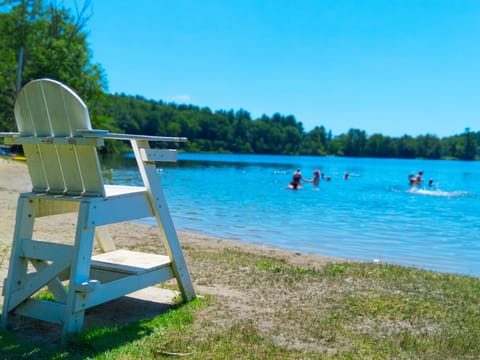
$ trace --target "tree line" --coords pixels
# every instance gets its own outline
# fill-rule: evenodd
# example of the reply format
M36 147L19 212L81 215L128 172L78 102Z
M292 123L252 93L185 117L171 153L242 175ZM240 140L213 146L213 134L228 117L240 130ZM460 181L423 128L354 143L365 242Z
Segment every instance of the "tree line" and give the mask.
M146 99L140 96L130 96L123 94L106 95L106 101L98 102L92 112L102 117L103 123L116 125L121 132L176 136L186 136L190 140L181 147L188 152L220 152L293 155L328 155L358 157L449 159L473 160L478 156L480 140L480 132L475 133L466 128L462 134L441 138L430 134L413 137L408 135L400 137L391 137L380 134L367 135L365 131L358 129L350 129L346 134L334 135L323 126L318 126L308 132L304 130L303 125L292 115L287 116L276 113L271 116L264 115L254 120L247 110L221 110L213 111L207 107L201 107L190 105L182 105Z
M18 89L32 79L47 77L61 81L73 88L88 105L94 128L117 132L170 136L186 136L190 141L175 146L190 152L221 152L267 154L310 155L327 155L361 157L447 159L473 160L479 158L480 132L473 132L467 128L463 133L441 138L433 134L415 136L390 137L380 134L369 135L362 129L350 129L346 134L334 135L331 131L320 125L309 131L305 131L303 124L292 115L272 114L253 119L247 110L212 110L207 107L170 103L159 100L151 100L143 97L108 93L106 75L101 65L92 63L91 52L86 41L87 35L86 26L89 16L89 0L74 13L52 2L37 0L2 0L0 4L0 57L0 131L15 131L13 106ZM109 142L103 151L123 151L121 146Z

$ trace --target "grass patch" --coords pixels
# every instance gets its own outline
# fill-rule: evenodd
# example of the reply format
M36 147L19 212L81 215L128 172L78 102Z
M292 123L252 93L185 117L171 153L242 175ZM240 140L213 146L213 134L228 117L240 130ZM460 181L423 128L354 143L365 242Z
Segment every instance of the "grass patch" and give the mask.
M196 286L219 290L186 304L180 304L174 309L154 319L117 327L90 330L73 339L65 350L59 351L42 344L22 343L9 332L0 332L0 358L49 359L157 359L177 357L192 359L448 359L474 359L480 357L480 308L477 304L480 294L480 280L476 278L420 270L384 264L346 262L329 264L312 268L295 265L284 259L271 258L235 250L211 251L189 248L187 252L190 267Z
M262 270L271 271L275 273L305 274L310 275L327 275L334 276L340 274L344 271L344 264L330 264L326 265L323 269L317 269L294 267L288 265L286 261L278 260L272 261L266 260L262 260L257 266Z
M52 348L49 344L26 342L15 337L11 332L5 331L0 332L0 358L11 359L124 359L154 359L163 353L167 356L192 351L188 348L189 344L181 341L179 335L192 324L195 312L211 302L208 298L198 298L188 303L178 305L164 314L153 319L136 322L121 326L90 329L70 338L67 346L62 350Z

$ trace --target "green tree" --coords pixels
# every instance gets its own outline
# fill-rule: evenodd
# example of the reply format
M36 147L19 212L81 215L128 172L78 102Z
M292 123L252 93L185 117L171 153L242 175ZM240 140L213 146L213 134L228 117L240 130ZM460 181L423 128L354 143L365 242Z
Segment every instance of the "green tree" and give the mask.
M358 129L350 129L345 140L344 147L345 145L344 151L344 155L347 156L356 157L363 156L365 152L365 148L367 140L367 136L365 132Z
M414 158L416 157L415 146L415 141L411 136L405 135L404 135L396 141L397 149L396 153L396 157L403 158Z
M428 134L426 135L421 135L416 137L417 149L416 153L418 157L429 159L441 159L441 148L440 139L434 135Z
M13 111L13 107L16 95L21 85L21 74L25 60L25 52L26 45L29 41L30 34L36 32L34 24L39 20L41 13L38 2L34 0L4 0L0 2L0 56L2 60L0 67L0 120L0 125L2 129L9 130L15 130L15 125Z
M368 138L366 145L366 150L365 155L371 157L378 157L385 158L394 157L394 153L395 153L392 140L390 137L379 134L374 134Z
M250 134L251 118L250 113L242 109L234 113L233 110L229 111L228 114L229 117L233 117L232 125L233 129L233 142L231 148L233 152L244 153L252 153L253 150L249 141Z
M14 130L14 125L13 108L15 99L16 91L17 53L12 43L13 38L10 34L14 34L15 24L14 17L10 14L0 13L0 55L1 59L0 64L0 130Z
M477 154L478 150L478 145L476 141L475 134L471 132L469 128L466 128L464 133L459 138L461 142L460 143L459 159L464 160L474 160Z
M14 125L12 112L18 80L20 87L34 79L48 77L62 82L74 89L89 106L101 100L106 87L106 79L100 64L93 64L91 60L91 52L86 41L87 34L85 27L86 21L85 12L89 5L88 0L76 18L65 8L57 7L55 2L48 2L40 0L5 0L0 3L0 54L3 63L0 67L2 80L0 92L0 118L7 119L7 124L1 124L8 130L14 129ZM93 112L91 120L95 123L97 114ZM20 53L23 53L22 61L17 64ZM23 70L18 72L13 69ZM22 75L17 79L17 74Z
M345 145L347 141L347 137L345 134L341 134L332 138L329 143L329 154L337 156L344 156L344 153Z
M322 125L321 127L316 127L309 132L305 135L300 148L300 153L307 155L327 155L327 134L325 129Z

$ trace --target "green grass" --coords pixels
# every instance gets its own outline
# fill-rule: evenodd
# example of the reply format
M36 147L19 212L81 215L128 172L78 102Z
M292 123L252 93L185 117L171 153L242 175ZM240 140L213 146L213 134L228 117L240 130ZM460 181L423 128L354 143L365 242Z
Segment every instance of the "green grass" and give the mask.
M231 250L207 251L188 249L192 273L196 284L215 284L225 287L225 294L202 296L187 304L179 304L173 309L154 319L116 327L89 330L72 339L65 349L60 350L43 343L23 343L10 332L0 332L0 359L158 359L165 358L210 359L476 359L480 357L480 279L382 264L345 262L328 264L317 268L304 268L290 264L286 260L264 257Z
M188 353L192 351L188 349L189 343L179 342L180 336L192 324L195 310L209 305L209 298L198 298L186 304L180 304L166 313L151 320L145 320L121 326L91 329L69 339L68 345L62 350L43 343L24 342L14 337L9 331L0 333L0 359L84 359L88 358L97 359L153 359L164 354L183 353Z

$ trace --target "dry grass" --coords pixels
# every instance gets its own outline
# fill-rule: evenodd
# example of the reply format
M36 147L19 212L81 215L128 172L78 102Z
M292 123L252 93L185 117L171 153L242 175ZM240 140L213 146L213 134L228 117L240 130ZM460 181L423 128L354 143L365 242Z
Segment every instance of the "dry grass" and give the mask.
M191 258L196 283L209 289L213 283L223 289L216 294L213 305L199 312L197 322L199 331L208 332L215 328L227 332L235 324L253 324L259 335L273 344L289 351L336 356L353 355L357 358L385 355L402 358L421 358L421 354L414 354L421 344L425 344L425 352L440 355L449 353L454 357L465 353L480 354L480 346L470 344L475 338L470 331L478 335L479 331L471 320L480 318L480 311L475 308L475 297L479 295L480 283L477 279L380 264L352 263L332 263L315 268L303 268L292 264L286 260L257 256L238 251L225 251L214 254L199 250L187 252ZM452 340L459 335L464 347L452 347ZM414 349L413 353L408 349L411 345ZM210 326L202 326L203 321Z

